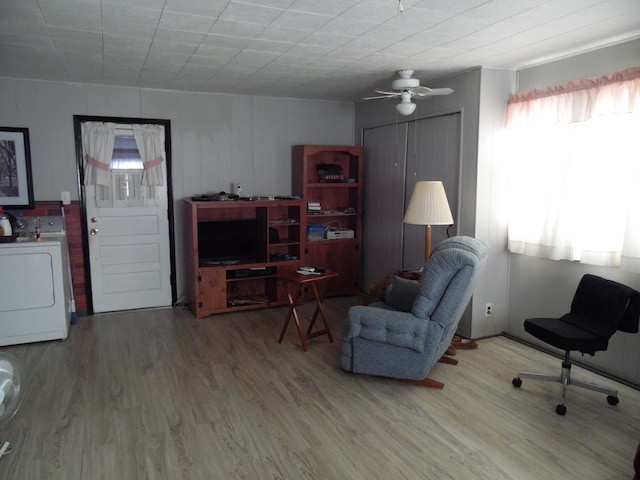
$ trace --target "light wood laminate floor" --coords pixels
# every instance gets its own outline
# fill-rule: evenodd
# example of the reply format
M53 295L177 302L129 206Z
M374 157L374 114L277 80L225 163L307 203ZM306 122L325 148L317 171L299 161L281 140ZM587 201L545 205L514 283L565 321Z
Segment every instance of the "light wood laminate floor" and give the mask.
M338 358L341 323L349 306L360 302L356 296L326 300L327 315L337 341L331 345L325 335L309 342L309 352L303 353L295 329L290 328L282 344L276 343L287 309L283 307L196 319L185 309L165 309L106 314L80 318L67 340L1 348L18 356L26 366L29 384L28 395L16 417L0 431L0 438L11 441L14 451L0 460L0 479L261 479L492 479L570 479L629 480L632 475L632 459L640 437L640 392L575 367L572 375L619 388L620 405L609 407L603 395L574 388L569 394L567 416L561 417L554 413L561 385L525 380L520 390L510 384L517 370L559 372L560 360L501 336L481 341L478 350L458 351L459 366L437 364L431 376L446 383L443 390L428 389L382 378L354 375L340 371Z

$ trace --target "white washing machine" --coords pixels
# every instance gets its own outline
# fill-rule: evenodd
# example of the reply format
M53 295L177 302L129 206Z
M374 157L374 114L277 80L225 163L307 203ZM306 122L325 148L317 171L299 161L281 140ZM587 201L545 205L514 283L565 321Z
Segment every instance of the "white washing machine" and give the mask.
M15 229L19 236L15 243L0 243L0 346L67 338L72 315L70 303L69 258L63 216L43 216L41 217L23 217L19 219L25 226ZM41 225L41 239L36 239L35 232L38 220Z

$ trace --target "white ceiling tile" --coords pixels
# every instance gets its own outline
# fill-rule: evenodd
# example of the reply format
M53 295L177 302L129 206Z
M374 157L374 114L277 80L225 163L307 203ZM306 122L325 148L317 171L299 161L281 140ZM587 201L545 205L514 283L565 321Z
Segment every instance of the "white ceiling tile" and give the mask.
M319 29L318 32L333 34L347 34L356 36L361 35L375 27L377 24L373 22L361 21L339 17L335 17L330 21Z
M283 53L289 50L296 45L292 42L283 42L273 41L261 39L253 39L248 43L247 48L248 50L275 53L273 54Z
M145 56L151 45L151 38L144 40L140 38L122 35L104 34L103 37L103 46L105 53L119 53L124 58L131 56Z
M50 28L51 37L57 48L65 49L78 47L79 48L86 46L87 48L91 47L101 50L103 42L102 35L100 32L89 31L55 27Z
M244 50L229 61L228 66L232 67L247 68L252 68L257 69L269 63L279 56L279 55L266 52L259 52Z
M428 51L428 48L422 45L414 43L398 42L394 44L379 51L380 53L388 55L395 55L400 57L404 57L418 54L423 52Z
M290 49L286 54L294 56L303 56L313 60L327 54L333 50L331 47L325 47L314 45L310 45L298 44Z
M288 28L298 30L314 31L320 28L331 20L331 16L295 11L284 11L270 24L275 27Z
M352 61L353 60L341 60L336 58L328 55L317 58L314 62L313 61L310 65L322 68L329 69L332 73L339 69L348 68Z
M90 12L87 12L87 9L71 10L69 11L61 9L43 9L44 21L51 27L60 27L72 29L83 29L83 30L100 32L102 28L102 24L99 9L94 9Z
M149 53L161 55L165 54L178 54L190 56L195 53L198 48L197 44L180 43L168 41L157 38L153 40Z
M209 17L218 17L228 3L228 0L191 0L186 2L182 0L167 0L164 4L164 11L175 12L184 14L208 16Z
M167 0L92 0L102 4L103 8L106 6L121 7L123 6L161 10L165 7ZM191 2L191 0L183 2L186 4Z
M359 51L363 53L368 55L378 51L389 46L389 42L376 38L369 38L357 37L344 45L342 48L349 50Z
M233 48L239 50L243 49L248 45L251 40L250 38L232 36L228 36L216 34L210 34L206 35L200 45L207 46Z
M252 23L264 26L270 25L279 15L283 13L283 9L266 7L247 3L241 3L232 1L227 6L223 12L218 16L221 20L244 23Z
M291 29L272 26L267 26L259 35L259 39L288 42L299 42L306 38L309 34L309 31Z
M83 83L102 84L104 80L103 69L103 62L74 62L73 59L65 59L65 70L67 75L76 79L76 81Z
M216 71L223 67L235 56L237 52L234 54L230 54L227 57L218 55L214 57L210 56L198 55L192 55L189 59L185 66L193 66L197 68L210 68Z
M399 13L397 0L0 0L0 75L51 80L187 90L348 100L357 100L365 93L361 90L387 86L398 68L413 68L421 79L433 80L481 65L498 68L514 68L640 36L640 1L629 0L402 0L406 10Z
M0 2L0 25L13 23L17 23L25 25L46 25L41 11L38 4L35 2L28 2L20 0L13 0L9 1L5 0L5 1Z
M549 0L520 0L516 1L510 0L493 0L476 7L464 13L466 15L470 15L477 18L485 19L490 22L495 22L507 19L516 15L524 13L545 4Z
M256 5L284 9L290 8L290 7L294 0L231 0L231 3L242 3L252 5Z
M410 43L415 43L425 47L426 48L430 48L447 43L461 37L452 34L440 32L436 32L432 30L428 30L416 34L403 40L403 42Z
M164 42L186 43L187 44L198 45L204 41L207 35L206 33L189 31L158 28L155 33L154 40L160 40Z
M373 39L391 44L409 38L419 32L417 30L408 28L386 24L382 24L374 27L360 36L360 38L367 39Z
M350 63L355 62L367 56L369 53L363 51L359 49L345 48L341 48L330 52L324 56L319 58L328 57L338 62L345 62Z
M225 64L231 59L240 53L242 49L222 47L213 45L207 45L201 44L198 48L194 54L194 56L200 57L204 60L205 57L211 59L218 59L224 62Z
M221 35L227 35L235 37L255 38L263 32L265 26L255 23L249 23L218 19L214 24L209 33Z
M179 71L190 58L191 54L172 53L155 51L151 50L148 54L145 61L144 68L164 69L177 72Z
M491 0L424 0L413 5L416 8L430 10L436 12L440 12L452 14L459 14L470 10L481 5L491 3Z
M358 3L358 0L324 0L320 1L316 0L295 0L290 7L291 10L332 16L339 15Z
M4 17L0 16L0 32L6 34L23 35L25 34L43 36L49 36L49 27L43 22L30 23L23 19L14 19L11 17Z
M159 25L160 28L176 30L181 30L206 33L210 30L217 18L218 17L213 17L198 15L186 14L168 11L164 10L162 14Z
M103 32L117 34L121 34L133 37L146 37L153 36L158 26L162 11L155 9L143 8L127 5L118 6L110 4L108 5L103 5L103 11L102 18Z
M452 17L451 14L429 10L415 9L408 9L402 14L394 16L385 22L385 24L412 29L414 32L421 31L431 26L442 22Z
M396 16L403 14L398 12L397 3L389 1L383 4L362 2L357 3L352 7L339 15L343 18L374 23L383 23Z
M54 45L50 36L41 35L17 34L2 32L0 35L0 44L17 46L21 46L33 48L46 48L53 49Z
M356 37L352 36L336 34L330 34L319 32L313 32L302 40L301 43L307 45L315 45L327 47L331 47L335 48L340 47L351 41Z

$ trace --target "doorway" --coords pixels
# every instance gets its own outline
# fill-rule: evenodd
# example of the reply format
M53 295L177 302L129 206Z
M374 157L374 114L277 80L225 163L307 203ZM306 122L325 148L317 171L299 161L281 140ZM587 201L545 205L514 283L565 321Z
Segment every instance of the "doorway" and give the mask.
M103 117L74 116L77 166L82 213L81 217L88 314L126 310L171 306L176 300L172 196L171 185L171 153L170 124L169 120ZM147 161L150 154L154 161Z

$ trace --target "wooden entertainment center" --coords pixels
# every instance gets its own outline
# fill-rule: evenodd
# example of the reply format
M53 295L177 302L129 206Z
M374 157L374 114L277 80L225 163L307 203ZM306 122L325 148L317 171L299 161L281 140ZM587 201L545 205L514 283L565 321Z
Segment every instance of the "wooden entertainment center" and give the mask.
M217 313L287 304L286 288L277 282L277 274L289 271L295 271L300 264L304 226L303 202L299 200L217 201L208 202L184 200L185 243L187 270L187 277L189 284L189 306L197 318ZM258 220L259 236L257 257L237 260L210 260L201 257L198 246L198 226L204 222L225 220L252 219Z
M362 148L349 146L296 146L293 150L293 192L299 199L201 201L190 199L184 199L184 215L186 278L189 290L189 307L198 319L213 314L288 304L286 285L278 280L278 276L295 271L302 265L326 267L339 274L330 285L328 295L358 294L359 287L361 220L361 186ZM231 257L210 257L199 248L199 236L204 251L205 241L203 231L216 229L236 229L237 240L226 242L238 244L238 251L230 251ZM307 240L307 227L310 223L321 225L328 230L335 227L335 238ZM318 165L341 166L345 179L326 181L318 177ZM308 202L318 202L322 210L307 212ZM243 247L242 229L247 229L247 237L256 238ZM224 233L217 232L221 242Z

